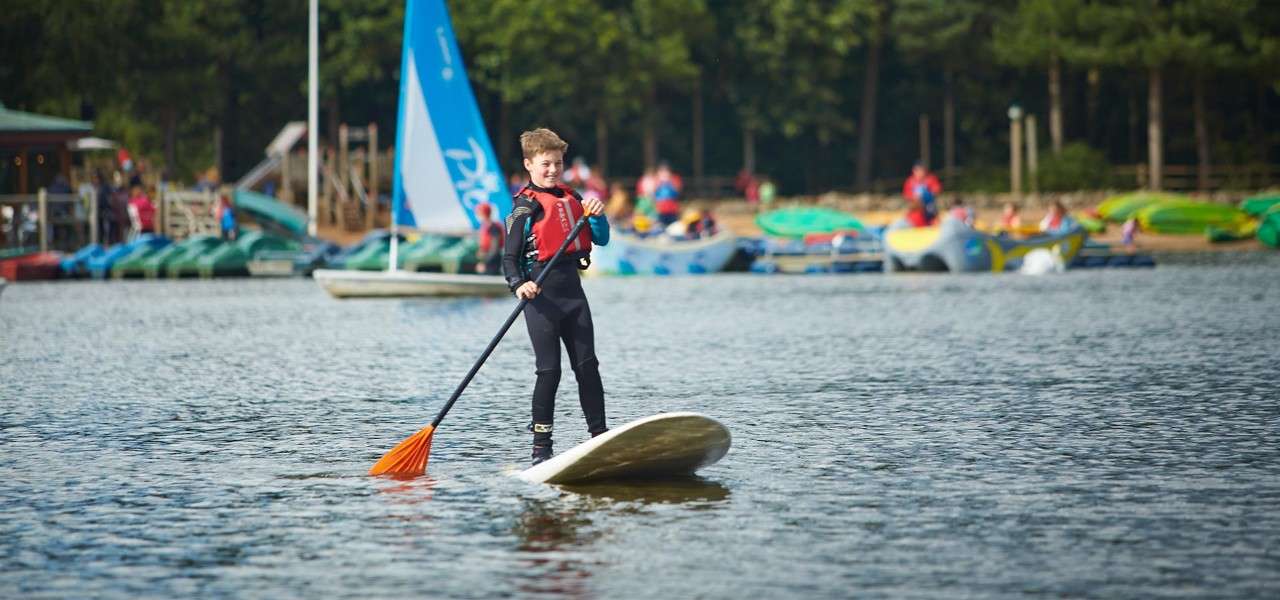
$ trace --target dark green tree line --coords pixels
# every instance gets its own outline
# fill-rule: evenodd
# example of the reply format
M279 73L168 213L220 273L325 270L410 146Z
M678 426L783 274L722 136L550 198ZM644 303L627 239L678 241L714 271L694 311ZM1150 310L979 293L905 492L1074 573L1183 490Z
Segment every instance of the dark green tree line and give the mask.
M866 188L897 180L922 153L917 125L923 115L942 126L924 142L940 145L944 171L978 185L1008 160L1007 106L1016 102L1047 124L1046 161L1071 161L1082 152L1110 164L1146 163L1154 186L1163 164L1198 164L1203 186L1215 164L1265 163L1274 159L1280 86L1280 13L1261 0L701 0L494 0L490 2L448 2L470 76L504 168L518 169L515 137L526 127L551 126L571 142L571 155L587 157L612 176L631 176L662 159L689 174L732 175L744 166L777 179L788 194ZM95 120L98 134L119 140L181 180L215 163L232 180L257 163L264 147L283 124L306 116L306 3L263 0L0 0L0 100L11 108ZM389 134L395 127L404 0L321 1L322 136L332 140L338 123L376 123Z

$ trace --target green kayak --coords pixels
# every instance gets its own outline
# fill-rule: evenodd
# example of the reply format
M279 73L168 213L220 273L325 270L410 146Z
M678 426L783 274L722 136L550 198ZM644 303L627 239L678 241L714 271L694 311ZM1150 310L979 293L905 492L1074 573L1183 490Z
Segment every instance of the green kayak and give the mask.
M1164 193L1142 192L1136 192L1109 198L1098 206L1097 211L1104 220L1119 223L1126 221L1140 211L1151 206L1164 203L1191 201L1186 196Z
M1212 227L1229 230L1238 230L1247 226L1252 219L1247 213L1233 206L1205 202L1181 201L1179 202L1166 202L1150 205L1137 212L1138 221L1144 231L1162 234L1204 234L1207 228Z
M1260 241L1266 245L1273 248L1280 248L1280 211L1272 211L1264 217L1258 228L1257 236Z
M851 214L827 208L813 207L794 207L775 210L758 215L755 219L756 224L767 234L779 237L801 238L808 234L821 233L833 233L843 231L864 231L864 225Z
M1240 209L1251 215L1259 217L1275 209L1280 208L1280 194L1265 194L1244 199L1240 204Z

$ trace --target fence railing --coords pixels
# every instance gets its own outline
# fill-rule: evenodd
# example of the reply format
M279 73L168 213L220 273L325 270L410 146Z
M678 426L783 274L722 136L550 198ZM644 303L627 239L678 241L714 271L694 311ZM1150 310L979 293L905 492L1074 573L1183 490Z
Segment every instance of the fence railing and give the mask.
M98 240L98 199L96 193L88 192L84 194L51 194L42 188L37 194L0 195L0 247L9 248L37 246L42 252L52 250L72 251Z

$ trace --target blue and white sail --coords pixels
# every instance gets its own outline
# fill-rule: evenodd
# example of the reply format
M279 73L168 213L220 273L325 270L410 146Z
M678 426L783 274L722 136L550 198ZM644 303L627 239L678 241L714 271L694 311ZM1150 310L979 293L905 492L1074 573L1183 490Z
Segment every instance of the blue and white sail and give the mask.
M393 218L398 225L433 231L466 231L480 227L473 210L485 201L493 206L496 219L504 219L511 209L511 200L468 79L444 0L408 0L405 17L393 187Z

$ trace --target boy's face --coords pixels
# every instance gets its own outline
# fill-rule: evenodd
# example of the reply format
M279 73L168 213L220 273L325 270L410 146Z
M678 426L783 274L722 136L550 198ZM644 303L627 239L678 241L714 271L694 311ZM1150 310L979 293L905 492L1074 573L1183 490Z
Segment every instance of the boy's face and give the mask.
M546 188L558 185L563 169L563 152L550 150L537 153L531 158L524 158L524 167L529 173L531 182L540 187Z

